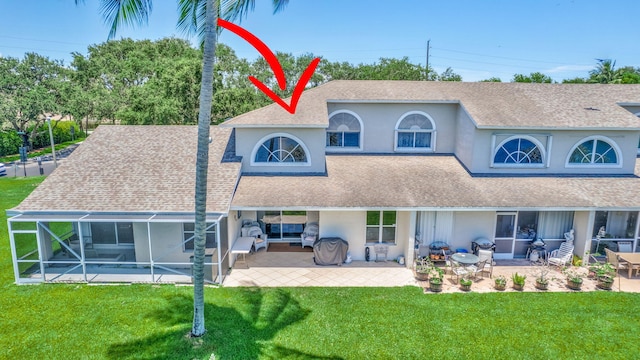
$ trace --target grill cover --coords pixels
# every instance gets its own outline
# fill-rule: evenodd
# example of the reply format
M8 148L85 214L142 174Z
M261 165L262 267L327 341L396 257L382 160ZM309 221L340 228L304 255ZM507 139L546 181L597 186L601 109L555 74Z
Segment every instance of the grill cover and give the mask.
M338 237L333 237L329 238L321 238L315 241L313 246L314 256L314 261L316 265L342 265L346 260L348 248L348 242Z

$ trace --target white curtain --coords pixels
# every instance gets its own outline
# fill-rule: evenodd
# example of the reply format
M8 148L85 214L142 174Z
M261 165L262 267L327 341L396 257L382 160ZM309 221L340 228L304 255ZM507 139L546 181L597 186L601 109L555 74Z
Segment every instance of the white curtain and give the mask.
M419 242L423 245L428 245L435 241L440 241L450 243L452 237L453 223L453 211L442 211L438 212L430 211L423 211L419 213L417 234L420 233Z
M570 211L543 211L539 213L538 233L536 237L544 239L565 239L563 234L573 228L573 224L574 212Z

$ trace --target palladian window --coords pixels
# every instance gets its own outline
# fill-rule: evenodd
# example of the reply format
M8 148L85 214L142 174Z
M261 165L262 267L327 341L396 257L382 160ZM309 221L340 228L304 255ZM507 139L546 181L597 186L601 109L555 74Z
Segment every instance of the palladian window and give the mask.
M297 141L292 138L283 135L281 136L275 136L268 139L261 144L255 152L255 163L308 163L308 156L303 146Z
M435 131L434 123L432 121L427 115L421 112L409 112L403 116L396 126L396 150L400 150L405 151L409 150L418 151L427 151L433 149L433 138Z
M620 164L618 152L614 146L614 143L603 137L590 137L575 146L570 153L567 163L571 165L587 165L591 164L596 165L607 164L612 165L616 165Z
M543 164L543 153L541 149L541 146L535 139L526 137L518 137L514 138L508 139L499 145L493 159L494 165L505 164Z
M359 119L353 113L343 111L331 115L326 133L326 146L336 148L353 147L358 148L360 147L361 123Z

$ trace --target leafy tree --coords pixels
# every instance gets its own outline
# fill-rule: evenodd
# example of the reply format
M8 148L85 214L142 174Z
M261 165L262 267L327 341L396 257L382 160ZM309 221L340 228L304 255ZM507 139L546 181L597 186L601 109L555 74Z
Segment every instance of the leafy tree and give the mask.
M33 139L39 132L47 117L56 114L64 114L65 99L63 90L68 79L68 70L64 68L61 61L53 60L34 53L27 53L22 60L9 57L0 57L0 122L3 128L7 126L14 130L27 133Z
M512 81L514 82L531 83L553 83L553 81L550 77L539 72L534 72L529 74L528 76L521 74L515 74Z
M219 3L213 0L178 0L180 15L178 22L178 26L191 31L196 31L200 34L203 41L203 59L198 121L198 137L196 171L195 204L194 275L194 315L191 335L200 337L205 334L204 313L204 266L205 244L207 179L209 134L213 93L213 80L217 34L216 23L219 13L230 19L240 19L248 14L254 7L254 0L247 0L223 1ZM121 0L103 0L102 8L103 16L112 24L110 37L114 36L121 23L139 24L147 21L152 5L152 0L125 1ZM274 13L283 9L289 0L273 0Z
M621 83L622 77L622 72L615 69L615 62L610 59L599 59L597 65L595 69L590 71L589 74L590 75L589 82L592 83L610 84Z
M583 84L588 83L587 79L578 77L576 77L572 79L566 79L562 80L562 83L568 83L579 84Z
M490 77L492 78L484 79L485 80L480 80L480 82L502 82L502 80L500 78L496 77Z
M462 81L462 76L458 74L454 73L451 67L448 67L445 71L440 74L438 79L441 81Z

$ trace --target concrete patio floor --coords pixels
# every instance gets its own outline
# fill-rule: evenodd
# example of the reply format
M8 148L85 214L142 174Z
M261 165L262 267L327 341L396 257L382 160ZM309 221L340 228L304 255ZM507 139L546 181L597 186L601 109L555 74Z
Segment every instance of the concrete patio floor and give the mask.
M380 262L355 261L341 266L318 266L313 263L313 253L266 252L262 250L245 256L247 264L237 263L226 278L223 285L227 287L380 287L413 286L422 287L426 293L433 293L428 290L428 283L415 280L412 270L394 261ZM493 276L503 275L508 279L506 292L517 291L512 288L511 275L516 272L526 275L527 279L524 291L533 292L542 292L533 286L540 267L533 266L526 260L515 260L498 260L494 267ZM626 292L640 292L640 277L627 278L627 274L624 270L615 281L613 291L620 290ZM546 277L550 280L548 292L571 292L566 286L565 277L558 268L551 267ZM488 277L480 278L472 284L472 292L497 292L493 287L494 281ZM463 292L450 274L445 274L442 293ZM598 291L595 280L585 278L581 291Z

